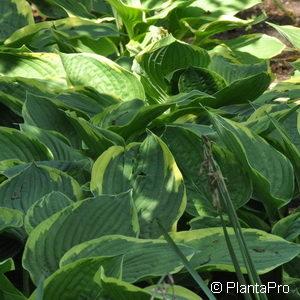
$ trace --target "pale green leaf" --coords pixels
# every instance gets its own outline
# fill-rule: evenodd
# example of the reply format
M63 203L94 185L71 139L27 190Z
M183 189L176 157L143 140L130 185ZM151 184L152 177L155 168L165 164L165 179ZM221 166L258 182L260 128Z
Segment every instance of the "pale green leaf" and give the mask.
M121 67L109 59L102 56L89 54L65 54L61 53L61 58L69 80L73 86L90 86L96 89L98 92L114 96L123 100L130 100L135 98L144 99L144 89L136 76Z

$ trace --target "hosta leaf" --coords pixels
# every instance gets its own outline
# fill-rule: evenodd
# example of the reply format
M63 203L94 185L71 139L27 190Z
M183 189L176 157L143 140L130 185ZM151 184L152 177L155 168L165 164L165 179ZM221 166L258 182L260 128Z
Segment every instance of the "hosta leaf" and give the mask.
M196 40L198 45L201 45L202 40L219 33L245 26L248 26L252 24L257 22L257 20L250 20L252 19L246 20L240 19L236 17L228 15L224 15L219 18L215 20L214 20L212 16L211 22L204 22L206 23L198 28L197 28L190 26L187 27L196 35ZM257 19L259 20L261 16L258 16ZM188 22L185 24L188 25Z
M90 169L90 165L89 167L90 162L88 160L78 161L56 161L53 160L49 161L35 161L36 166L44 166L59 170L66 173L70 175L76 179L76 174ZM11 178L22 172L29 167L31 163L23 163L19 161L4 161L13 164L11 165L6 165L5 167L1 167L5 170L1 170L1 173L6 176L6 177Z
M284 122L290 116L300 107L296 106L292 108L289 107L285 109L286 106L283 106L268 104L261 106L249 117L247 121L242 123L242 124L246 126L251 130L261 135L266 135L271 132L275 129L275 127L271 119L272 118L280 122ZM273 110L274 107L274 112Z
M59 268L59 260L70 248L80 243L106 235L113 234L122 234L132 236L136 236L138 231L137 215L134 209L130 192L113 196L106 195L100 196L75 203L69 206L42 222L32 231L26 244L23 259L23 266L29 271L34 282L37 283L41 276L47 277ZM51 247L54 243L57 247Z
M67 12L68 16L79 16L85 18L93 18L93 15L88 12L92 9L90 0L79 0L75 2L70 0L52 0L52 4L53 3L57 5Z
M27 298L13 285L3 273L7 273L6 272L15 270L14 262L11 257L8 259L0 262L0 284L1 288L0 293L0 298L4 300L15 300L13 299L20 300L26 300Z
M269 86L271 82L271 78L270 74L264 72L252 76L235 81L223 89L212 95L217 99L215 100L210 100L202 101L203 104L214 108L224 106L231 104L237 104L246 103L250 101L253 101L261 95ZM255 89L252 87L255 86Z
M139 144L129 144L126 148L119 146L112 146L101 155L95 162L92 169L91 182L91 190L95 195L108 194L118 194L127 191L132 188L131 182L130 182L133 171L133 167L132 163L138 152Z
M28 134L19 131L15 129L10 128L0 127L0 146L1 150L0 155L0 160L17 159L22 161L29 162L35 160L45 160L52 159L52 155L48 149L37 139Z
M111 126L120 126L128 124L134 117L137 113L138 110L144 107L145 103L143 100L138 99L134 99L129 101L123 102L113 105L112 105L99 114L96 115L92 120L93 124L100 127L107 128Z
M74 146L79 146L80 143L79 136L74 128L70 123L68 119L66 114L61 110L52 102L50 98L41 97L36 95L28 94L28 95L23 107L22 114L26 125L31 125L47 130L52 130L60 132L62 134L67 136Z
M57 6L52 5L48 0L32 0L34 1L30 1L35 4L42 15L48 16L54 18L59 18L66 17L67 15L65 11Z
M263 230L267 232L270 232L271 229L269 224L264 220L260 217L258 213L252 212L245 209L239 209L237 212L237 214L239 218L241 224L244 223L247 225L242 227L248 227L256 229ZM264 213L263 215L264 219L265 219Z
M55 43L55 39L53 35L53 27L60 33L64 34L64 36L68 38L68 42L70 43L72 38L86 37L95 40L97 40L103 37L114 36L120 35L113 27L108 24L101 24L97 23L92 20L90 20L74 17L56 20L40 22L33 25L29 25L19 29L13 34L5 41L5 45L12 47L19 47L24 44L37 49L43 48Z
M300 187L300 153L299 146L297 149L297 147L290 136L291 135L291 136L295 135L296 137L296 141L299 141L299 134L298 130L295 130L295 124L289 127L286 126L291 133L293 134L288 135L285 129L278 121L273 118L269 116L269 117L272 121L282 140L282 146L284 154L287 156L292 163L294 168L296 180L297 180L298 187ZM292 121L295 121L293 114L291 117ZM297 109L297 106L292 109L290 109L291 111ZM297 116L299 113L295 115L297 119Z
M154 285L146 287L145 290L151 292L153 296L160 297L162 297L162 299L171 299L175 297L176 300L201 300L202 298L193 292L181 286L168 284L163 283L165 284L158 285Z
M200 254L195 254L190 261L193 266L199 271L205 271L221 270L233 272L235 271L229 254L223 233L223 229L220 227L218 228L208 228L189 231L184 231L171 234L171 237L178 243L182 243L201 251ZM266 232L254 229L242 229L245 240L256 270L259 274L263 274L291 260L300 253L300 245L288 242L280 237L266 233ZM228 228L228 233L243 273L246 273L246 269L244 263L234 232L232 228Z
M0 8L0 21L2 25L0 32L0 42L10 36L13 32L22 27L29 24L33 24L34 21L30 5L26 0L2 0Z
M43 300L61 299L62 300L83 298L87 300L111 300L98 294L102 291L100 284L94 280L95 274L103 263L110 260L116 261L112 258L102 257L100 258L92 258L84 259L68 265L58 270L46 279L44 283L44 287ZM37 290L28 298L31 300L36 300Z
M161 221L167 230L175 230L177 222L183 213L186 205L186 198L184 185L182 176L170 151L162 140L150 132L148 136L141 145L138 151L136 165L134 166L133 181L133 196L137 209L140 214L140 218L141 236L145 238L149 237L153 238L162 235L158 225L153 221L157 218Z
M104 295L108 295L114 299L125 300L129 299L134 300L147 300L151 299L151 293L141 288L116 278L112 277L106 277L102 276L101 281L101 285L104 292ZM160 297L159 298L155 297L155 298L152 297L153 300L164 299Z
M93 166L91 184L91 188L95 194L109 193L116 194L120 189L133 188L133 198L138 211L141 230L141 236L145 238L149 237L153 238L161 235L158 225L153 221L158 217L170 231L175 230L177 221L182 214L186 204L186 199L182 176L171 153L167 147L156 135L149 133L147 137L137 150L134 148L134 144L126 149L119 147L110 148L99 157Z
M179 92L190 92L194 90L198 90L206 93L211 95L217 92L222 89L226 86L224 79L216 73L207 69L201 68L194 68L190 67L183 72L179 77L178 86Z
M300 37L299 39L300 32L300 28L294 26L286 25L283 26L277 25L269 22L265 22L274 28L291 43L296 49L300 50Z
M172 152L179 167L184 177L187 193L188 205L186 210L193 215L203 214L216 215L216 210L212 203L211 196L211 191L207 171L204 166L203 145L201 136L206 133L199 130L196 134L187 127L172 125L168 125L162 137ZM213 153L221 169L232 200L235 207L240 207L246 203L250 198L252 192L251 183L248 175L241 167L233 155L228 151L214 145Z
M112 131L116 132L126 139L127 139L133 135L135 136L142 133L145 129L147 125L153 121L157 117L158 117L172 105L167 104L147 105L146 106L144 101L137 99L131 101L127 101L117 105L111 106L102 113L95 116L92 120L94 124L100 127L105 127Z
M120 103L120 100L110 96L98 93L97 91L92 88L86 87L81 87L63 91L55 97L56 102L57 100L61 103L66 107L72 110L78 110L82 112L91 117L92 117L102 112L107 110L109 106Z
M192 6L198 7L198 6L210 12L214 15L220 15L224 14L229 15L234 15L240 11L251 7L262 2L259 0L247 0L243 1L235 0L236 1L228 0L222 1L222 5L221 6L219 2L216 2L208 0L197 0L193 2Z
M10 78L11 77L2 76L4 77L0 77L0 102L1 102L8 107L18 115L21 116L22 114L22 110L23 104L27 98L27 94L30 93L37 95L45 96L49 94L45 86L37 82L37 80L18 77L14 77Z
M28 234L38 225L43 221L51 216L57 212L60 211L67 206L73 203L73 201L61 192L57 191L53 191L45 195L33 204L28 210L25 216L24 223L26 231Z
M268 71L268 61L259 59L258 58L249 54L240 52L231 52L226 48L221 47L217 47L213 50L217 53L212 54L211 62L209 66L209 69L219 74L225 79L228 84L230 84L238 80L256 75Z
M95 88L98 92L111 95L124 100L130 100L135 98L144 99L144 90L141 84L135 76L107 58L98 55L86 54L65 54L61 53L61 58L69 80L73 86L89 86Z
M120 16L125 25L130 39L134 37L134 29L135 25L139 23L144 21L143 15L143 11L139 5L138 7L134 6L135 2L136 4L140 2L140 1L112 0L107 0ZM125 2L130 2L128 3Z
M166 85L165 77L176 70L186 68L191 66L196 67L207 67L210 61L209 55L204 49L181 42L175 39L171 36L169 36L149 46L136 57L136 59L141 69L139 72L146 78L143 83L146 84L147 89L147 93L151 96L157 95L162 97L166 97L167 83Z
M6 207L0 207L0 232L5 230L9 228L13 228L20 227L23 225L23 213L18 210L11 209Z
M24 77L38 80L38 81L43 83L46 87L51 88L67 88L66 75L59 56L58 54L50 53L22 53L18 54L0 53L0 75L11 77Z
M191 225L191 230L208 228L215 227L221 227L223 222L224 222L226 226L230 227L231 225L229 220L228 217L224 216L222 222L221 220L219 217L207 216L201 216L194 218L190 221L189 222L190 227ZM249 227L244 225L246 224L244 223L240 225L247 228Z
M155 276L155 277L163 275L167 273L175 273L182 269L183 265L166 241L159 240L141 239L114 235L116 236L107 236L89 241L76 246L69 250L62 258L60 264L61 267L80 259L92 257L119 256L123 255L122 264L122 280L129 282L141 281L143 279ZM194 249L185 246L179 245L180 249L187 258L190 259L194 253Z
M272 233L282 237L289 241L291 241L297 238L300 234L300 212L296 212L296 213L290 215L284 218L283 218L276 223L274 225L272 229Z
M3 196L0 200L0 206L3 206L20 210L26 212L30 206L44 195L52 191L61 191L74 200L80 199L81 195L81 191L78 183L73 178L66 174L55 169L43 166L38 166L34 163L32 163L24 170L22 172L0 184L0 192Z
M62 135L55 131L45 130L38 127L25 124L21 124L21 129L26 132L39 139L45 145L49 148L53 156L53 160L72 161L76 161L85 159L86 157L78 151L70 146L70 142Z
M101 154L110 147L116 145L123 145L124 141L121 136L113 132L97 127L85 120L81 118L77 118L72 116L73 115L68 115L68 118L73 126L77 131L88 148L88 154L94 158L98 157Z
M225 44L235 51L239 51L248 53L262 59L268 59L273 57L281 53L284 49L286 45L276 38L268 35L256 33L255 34L243 35L237 38L221 42Z
M230 150L234 153L241 164L249 173L253 182L255 195L256 194L264 205L271 218L276 218L278 213L278 208L288 203L292 196L294 188L294 184L293 167L286 157L276 150L263 139L256 134L252 132L247 128L240 124L223 118L214 114L210 114L213 124L222 140ZM285 178L284 182L281 178Z

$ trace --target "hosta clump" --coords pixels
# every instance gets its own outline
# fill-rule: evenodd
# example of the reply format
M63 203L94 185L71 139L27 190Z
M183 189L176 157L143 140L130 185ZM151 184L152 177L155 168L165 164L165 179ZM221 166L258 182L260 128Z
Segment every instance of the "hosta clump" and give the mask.
M212 38L217 33L263 21L264 15L248 21L233 17L238 11L250 7L260 1L236 2L219 6L210 1L76 1L32 1L45 21L34 23L31 7L25 0L2 0L0 23L7 24L0 33L0 120L0 278L0 294L3 299L169 299L178 298L188 300L214 296L196 274L213 281L219 273L236 272L236 261L244 275L250 271L236 233L237 227L232 221L232 211L235 211L255 269L274 281L280 267L284 270L283 283L290 283L296 291L299 279L295 267L300 253L299 238L299 210L294 204L299 194L299 111L295 102L300 94L296 83L284 83L268 91L274 77L270 71L268 59L278 54L286 46L277 39L261 34L245 35L229 41ZM221 207L215 192L222 179L232 208ZM287 36L297 49L298 43L294 28L272 25ZM222 174L216 178L209 162L214 160ZM229 239L237 259L234 264L228 243ZM290 101L283 104L273 100L287 96ZM167 232L175 244L163 240ZM211 151L207 157L207 142ZM229 227L225 235L224 224ZM176 284L166 283L168 278ZM13 278L21 278L21 283Z

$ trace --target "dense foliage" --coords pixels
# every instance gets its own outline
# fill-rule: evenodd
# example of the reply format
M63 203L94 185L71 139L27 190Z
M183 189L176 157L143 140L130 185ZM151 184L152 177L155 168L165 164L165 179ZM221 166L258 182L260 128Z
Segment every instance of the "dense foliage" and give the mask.
M300 297L300 244L300 209L296 206L300 188L300 119L297 101L300 97L300 77L297 71L289 81L274 84L268 60L287 48L279 39L262 34L251 34L228 40L218 40L218 34L239 27L247 28L266 20L266 14L245 20L235 17L235 14L260 2L256 0L239 1L183 0L31 0L40 14L34 19L31 5L25 0L1 0L0 13L0 299L11 299L84 299L115 300L170 299L194 300L212 296L202 291L192 278L179 254L183 254L207 284L217 279L232 278L236 281L234 264L227 245L232 246L242 273L246 274L248 270L231 217L235 211L255 269L265 280L290 285L290 299ZM280 26L268 23L289 40L294 50L300 51L300 29L290 26ZM226 183L225 190L232 207L222 205L216 182ZM212 177L209 159L215 161L222 174L216 178ZM168 231L177 248L164 239ZM292 64L300 72L300 60ZM224 225L228 227L229 245Z

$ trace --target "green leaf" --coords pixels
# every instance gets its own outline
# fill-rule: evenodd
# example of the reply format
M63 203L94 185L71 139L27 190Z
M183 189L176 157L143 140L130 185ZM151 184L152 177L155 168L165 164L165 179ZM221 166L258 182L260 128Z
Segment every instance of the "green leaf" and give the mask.
M68 115L68 119L81 137L88 149L87 152L92 158L96 158L106 150L110 147L116 145L123 145L124 141L122 137L115 133L111 131L100 128L95 126L89 122L81 118L75 117L71 115Z
M130 100L135 98L144 99L144 90L141 84L135 76L112 61L102 56L89 54L65 54L61 53L61 58L69 80L73 86L89 86L95 88L98 92L110 95L125 100Z
M0 75L11 77L24 77L32 79L35 79L39 82L43 83L45 87L52 88L67 88L66 75L62 64L60 58L59 54L49 53L22 53L18 54L0 53Z
M178 85L179 92L190 92L194 90L198 90L206 93L211 95L226 87L225 80L221 76L214 72L207 69L201 68L194 68L190 67L181 74L179 78Z
M14 261L10 258L4 261L0 261L0 288L1 286L0 294L0 298L3 300L26 300L27 298L13 285L3 273L7 273L6 272L15 270L15 268Z
M126 28L129 37L131 40L134 36L134 27L139 23L144 21L143 12L143 11L140 6L140 1L114 0L107 0L107 1L116 11L120 17ZM138 7L133 5L139 4Z
M199 229L215 227L221 227L222 225L222 223L223 221L228 228L231 225L229 220L227 216L223 216L223 220L221 221L222 220L218 217L208 216L200 216L195 218L194 218L189 221L189 225L190 225L192 230ZM241 224L242 227L246 228L250 227L244 222L241 222L241 220L239 220Z
M5 207L0 207L0 232L3 231L4 231L9 228L17 228L22 226L23 224L23 215L20 211L12 209ZM1 268L1 263L0 266Z
M112 277L105 277L103 275L100 282L105 295L112 297L112 299L125 300L129 299L134 300L147 300L151 299L151 294L151 293L141 288L116 278ZM164 299L160 297L158 297L160 298L154 297L156 298L152 298L153 300Z
M108 129L117 133L126 139L131 138L132 140L132 136L136 136L143 133L145 129L154 119L158 117L172 105L167 104L147 105L146 106L144 101L137 99L128 101L115 105L109 107L102 113L95 116L92 120L93 124L100 127L104 127Z
M299 147L296 146L293 140L290 136L296 135L296 141L299 141L299 132L294 128L296 124L293 123L292 126L287 127L290 132L292 132L292 134L287 134L287 133L284 127L276 120L269 115L269 119L271 120L279 134L282 140L282 146L284 154L289 158L293 165L298 186L299 188L300 186L300 174L299 176L300 168L300 152ZM295 116L291 116L292 121L295 121ZM299 107L297 106L292 109L289 110L293 111ZM296 114L296 118L297 118L299 114L300 113ZM290 125L290 122L287 124L285 125Z
M210 66L209 64L209 69L217 73L223 77L226 81L229 84L242 79L266 72L268 71L268 63L266 60L262 60L252 55L245 53L236 51L236 52L229 51L228 48L219 46L213 49L213 51Z
M176 300L201 300L202 298L195 293L191 291L184 287L176 285L167 284L163 283L165 284L155 285L149 286L145 288L145 290L151 292L152 295L158 297L162 297L162 299L168 299L170 300L175 297Z
M219 2L216 2L208 0L197 0L193 2L192 6L196 7L200 7L208 11L214 15L234 15L239 12L243 10L251 7L262 2L259 0L249 0L241 1L237 0L231 1L233 0L228 0L222 1L222 5L221 6Z
M26 231L28 234L43 221L51 216L57 212L61 211L63 209L67 206L72 204L73 202L72 200L62 193L58 191L53 191L41 197L38 201L34 202L27 212L24 219L24 224Z
M77 174L80 179L80 173L85 172L89 172L90 168L90 162L89 160L77 161L57 161L51 160L53 161L35 161L36 166L43 166L52 168L66 173L70 175L76 179L76 181ZM2 171L2 174L9 178L12 178L26 169L30 166L31 163L23 163L19 161L13 161L5 161L7 164L8 162L12 164L12 166L4 166L4 171ZM82 183L86 183L87 180Z
M39 139L43 144L47 146L51 152L54 160L71 161L75 162L81 160L86 159L86 157L77 150L70 146L70 142L61 134L55 131L45 130L38 127L25 124L23 124L19 127L21 127L22 131L29 133Z
M29 162L35 160L47 160L52 159L52 155L49 150L49 149L36 138L26 133L21 132L18 130L10 128L0 127L0 146L1 150L0 155L0 160L3 161L3 160L16 159L26 162Z
M292 108L284 104L282 106L277 104L273 105L274 104L267 104L261 106L255 110L255 112L249 117L247 121L241 123L246 126L251 130L255 132L260 135L266 135L271 132L276 128L272 122L271 118L273 118L279 122L283 122L293 114L293 113L300 107L296 106Z
M215 271L220 270L234 272L234 268L228 251L223 233L223 229L220 227L218 228L209 228L187 231L183 231L170 234L176 243L182 243L201 251L200 254L195 254L190 261L197 271ZM300 250L300 245L288 242L282 238L256 229L242 229L243 234L247 243L247 247L249 251L256 269L259 274L264 274L289 261L299 254ZM234 249L243 273L246 273L246 270L233 229L231 228L227 228Z
M95 274L103 263L111 260L115 261L114 258L102 257L100 258L92 258L84 259L68 265L58 270L46 279L44 283L44 289L43 300L51 300L56 299L67 300L68 298L75 299L79 297L90 300L96 299L99 300L109 300L101 296L100 293L102 289L98 283L94 279ZM37 290L31 296L28 300L36 300Z
M80 87L72 89L63 91L55 97L55 101L59 101L59 104L63 105L67 108L71 110L78 110L86 114L87 116L92 117L102 112L107 110L109 106L117 104L121 101L110 96L98 93L97 91L92 88L86 87Z
M300 235L300 211L296 213L292 214L284 218L283 218L276 223L274 225L272 229L272 233L282 237L289 241L293 241L295 239Z
M126 149L119 147L111 148L100 156L94 164L92 172L91 188L95 194L107 193L116 194L120 188L133 188L133 198L139 214L139 219L141 231L141 237L146 238L154 238L160 236L160 230L153 220L160 218L169 231L176 229L176 224L185 209L186 203L186 199L182 176L169 149L156 135L148 132L148 136L140 146L134 157L134 144ZM127 153L123 151L132 151Z
M188 202L187 211L193 215L203 214L216 215L216 210L212 203L211 196L211 191L207 174L204 168L203 145L201 136L206 133L199 130L195 133L186 126L177 126L176 124L167 126L162 138L167 144L173 154L178 165L184 177L185 184L187 189L187 196ZM214 154L226 179L229 192L232 200L235 207L240 207L246 203L250 198L252 192L251 183L249 177L232 154L228 151L217 146L214 146Z
M88 12L92 9L90 0L79 0L75 2L74 1L66 0L51 0L52 3L62 8L70 16L79 16L83 18L93 18L94 16Z
M261 59L269 59L281 53L284 49L286 45L276 38L265 34L256 33L254 34L243 35L239 37L234 39L226 40L222 41L222 43L230 47L232 50L237 51L245 52L255 56Z
M275 149L259 136L240 124L210 113L213 124L225 145L231 150L242 165L249 173L252 179L255 193L263 203L271 219L278 217L278 209L286 204L292 198L294 187L294 182L293 167L287 158ZM284 182L281 178L285 178Z
M109 194L118 194L127 191L132 188L131 182L130 182L132 175L134 167L132 163L138 152L139 145L134 143L135 144L130 144L125 147L117 146L113 146L104 152L102 154L95 162L92 169L91 182L91 190L94 195Z
M106 236L83 243L72 248L63 256L60 262L61 267L82 259L92 257L119 256L123 255L122 266L122 272L121 279L127 282L136 282L148 278L161 276L167 273L175 273L182 269L183 266L175 253L170 248L166 241L151 239L139 239L117 235L112 236ZM180 249L189 260L192 257L194 253L193 249L185 246L179 245ZM107 268L111 269L108 264Z
M204 49L181 42L175 39L171 35L163 39L146 47L136 58L137 61L140 67L139 71L144 78L143 84L145 84L146 93L151 97L159 96L165 99L166 95L167 85L165 79L166 76L179 69L187 68L191 66L196 67L207 67L210 61L209 55Z
M237 104L246 103L250 101L253 101L261 95L269 86L272 80L270 74L266 72L264 72L252 76L235 81L223 89L212 95L217 99L212 101L213 100L202 101L202 104L215 108L232 104ZM253 87L254 86L257 88L253 89Z
M26 125L32 125L44 129L49 130L53 130L67 136L74 146L78 146L80 143L79 137L76 131L69 121L65 112L61 110L48 98L30 94L28 94L27 98L23 106L22 113L24 120Z
M46 48L52 45L56 42L53 32L54 28L59 33L66 37L69 43L71 43L71 39L84 37L94 41L104 37L115 36L120 34L109 24L99 24L94 21L75 17L70 18L67 18L49 21L46 21L23 27L18 30L5 41L5 45L12 47L20 47L24 44L36 49Z
M0 42L4 40L8 37L14 32L18 29L26 25L30 24L34 24L34 21L30 5L26 0L2 0L0 10L0 23L2 24L0 32Z
M194 24L190 25L189 24L187 19L185 25L195 34L196 38L196 43L201 46L203 41L209 37L225 31L232 30L240 27L247 26L254 24L258 21L261 21L262 16L259 16L254 19L244 20L233 16L227 15L223 15L215 20L213 16L210 16L210 22L206 22L201 24L200 27L196 26L196 29Z
M268 22L266 22L266 23L274 28L284 37L298 50L300 50L300 37L299 39L300 32L300 28L294 26L286 25L282 26L278 25Z
M3 196L0 200L0 206L16 209L26 212L30 206L44 195L52 191L61 191L73 200L78 200L81 196L81 192L79 184L70 176L56 169L43 166L38 166L34 163L32 163L24 170L22 172L0 184L0 192Z
M81 201L73 204L53 215L38 225L31 233L26 244L23 259L23 265L29 272L34 282L37 283L41 275L46 278L58 269L61 257L72 247L85 241L91 240L105 235L114 234L122 234L130 236L136 236L138 232L138 226L136 213L134 209L130 191L123 194L113 196L105 195ZM53 243L58 247L52 247Z

